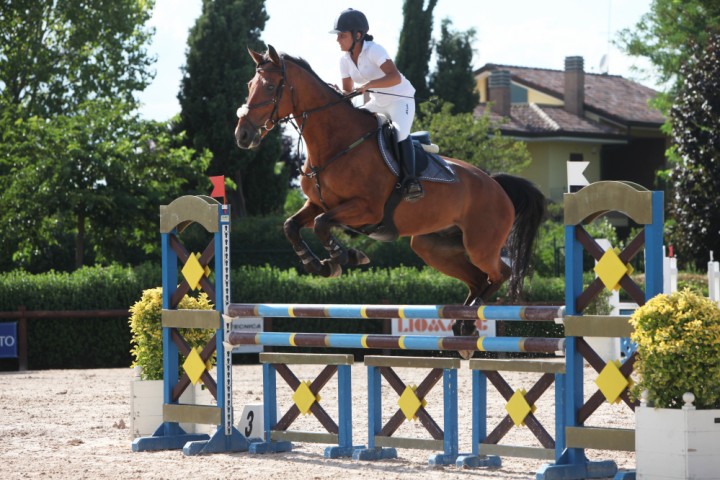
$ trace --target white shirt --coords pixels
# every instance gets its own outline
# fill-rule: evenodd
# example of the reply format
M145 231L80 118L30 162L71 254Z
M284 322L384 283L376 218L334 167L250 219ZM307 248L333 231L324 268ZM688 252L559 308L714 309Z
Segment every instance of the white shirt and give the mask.
M342 79L350 77L356 85L363 85L372 80L386 76L380 66L390 59L386 50L380 45L372 41L367 40L363 42L363 47L358 59L357 66L353 61L348 51L340 59L340 71ZM414 97L415 90L411 83L400 72L401 82L395 86L384 88L373 88L374 91L382 92L405 96ZM371 100L378 105L388 105L399 98L392 95L387 95L370 93Z

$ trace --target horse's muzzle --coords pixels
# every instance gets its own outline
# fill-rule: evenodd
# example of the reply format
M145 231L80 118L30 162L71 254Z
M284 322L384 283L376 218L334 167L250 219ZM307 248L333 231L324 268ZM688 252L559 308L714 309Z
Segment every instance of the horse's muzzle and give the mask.
M262 139L261 128L254 128L250 125L246 123L238 122L235 131L235 139L238 147L244 149L252 149L257 147L260 143Z

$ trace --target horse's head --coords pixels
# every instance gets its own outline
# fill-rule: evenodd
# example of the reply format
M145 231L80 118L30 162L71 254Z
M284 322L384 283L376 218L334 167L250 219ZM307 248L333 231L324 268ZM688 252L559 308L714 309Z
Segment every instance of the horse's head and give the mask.
M257 147L268 132L273 129L279 120L290 114L290 107L286 108L282 107L284 89L286 82L285 62L272 46L268 46L268 52L264 55L247 48L256 65L256 73L248 84L249 91L247 102L238 109L237 114L239 119L235 131L236 144L241 148L247 149Z

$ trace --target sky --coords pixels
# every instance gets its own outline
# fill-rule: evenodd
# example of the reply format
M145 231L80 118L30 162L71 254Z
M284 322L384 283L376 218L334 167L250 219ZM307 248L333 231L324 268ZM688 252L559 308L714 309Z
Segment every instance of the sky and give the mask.
M602 56L607 54L607 72L635 80L652 88L661 89L647 75L634 71L633 66L648 70L649 65L643 58L628 57L612 43L621 29L633 27L650 8L652 0L506 0L501 2L488 0L439 0L433 12L434 22L433 38L439 40L441 20L450 18L454 31L466 31L472 27L476 32L474 69L489 63L563 70L565 56L584 56L586 73L599 73ZM263 41L280 51L306 59L319 76L330 83L340 84L338 62L341 52L333 35L328 33L339 13L347 7L363 11L367 17L376 42L384 46L391 57L395 58L403 21L402 10L403 0L370 0L337 2L329 0L266 0L266 11L270 17L262 34ZM142 106L140 112L144 118L165 121L180 111L177 99L187 45L188 32L201 13L202 0L158 0L149 25L157 29L149 53L157 56L155 81L139 96ZM431 60L430 71L435 68Z

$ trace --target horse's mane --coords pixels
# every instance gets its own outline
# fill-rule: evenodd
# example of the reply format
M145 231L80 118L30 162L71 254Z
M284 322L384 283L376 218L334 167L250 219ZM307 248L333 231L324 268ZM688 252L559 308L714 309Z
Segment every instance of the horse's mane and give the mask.
M309 73L317 80L323 85L323 87L331 91L338 96L343 96L338 92L329 86L312 68L306 60L300 57L296 57L285 53L279 53L280 57L284 60L293 63L303 69Z
M283 60L288 61L298 66L312 75L323 87L331 92L338 97L342 99L343 95L328 85L328 83L319 76L312 68L306 60L300 57L296 57L280 51L279 55ZM360 108L355 109L372 116L373 115L370 111ZM270 61L269 55L267 52L264 56L264 60Z

